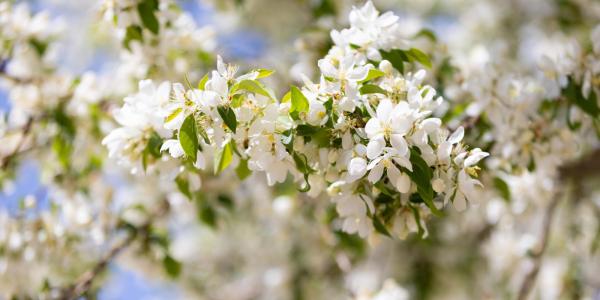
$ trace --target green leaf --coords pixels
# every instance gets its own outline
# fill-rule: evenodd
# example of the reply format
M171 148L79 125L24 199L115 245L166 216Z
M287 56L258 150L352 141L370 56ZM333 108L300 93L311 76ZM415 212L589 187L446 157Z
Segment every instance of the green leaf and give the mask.
M415 48L411 48L410 50L405 52L409 58L411 62L418 62L424 66L431 68L432 65L428 55L423 52L420 50Z
M383 59L390 61L393 67L397 69L400 73L404 73L404 62L408 62L410 60L409 59L404 52L404 51L397 49L393 49L395 50L386 51L380 50Z
M245 96L241 94L234 94L232 98L230 104L230 105L232 108L236 108L240 107L243 102L243 101L245 98Z
M377 85L368 84L364 84L360 89L360 93L363 95L366 94L370 94L377 93L387 95L388 92L384 89Z
M281 100L281 103L285 103L290 101L291 99L291 91L288 91L283 97Z
M568 81L569 81L567 87L562 90L564 95L569 101L594 118L598 118L600 114L600 109L597 101L595 92L592 90L589 95L588 99L584 98L582 91L582 87L580 85L576 84L573 78L569 76Z
M197 135L196 122L193 114L190 114L183 122L179 131L179 140L182 147L185 153L189 159L193 162L195 162L197 158L197 153L199 146L198 136Z
M149 30L156 35L159 33L159 22L154 13L157 8L155 0L144 0L137 5L137 9L143 25Z
M171 257L171 256L167 254L163 259L163 266L167 274L172 278L176 278L180 275L181 271L182 268L181 263Z
M238 91L239 90L245 90L252 93L262 95L267 97L271 99L275 99L274 98L271 94L259 81L246 79L241 81L233 86L230 92L232 94Z
M64 169L68 169L71 164L71 155L73 151L73 147L71 142L66 140L68 139L63 135L57 135L53 140L52 144L52 148L56 155L58 160Z
M130 45L131 41L137 40L138 41L143 42L142 28L140 26L134 25L129 25L126 29L126 33L125 37L123 41L123 44L126 49L131 50Z
M167 116L165 120L165 123L167 123L171 121L177 117L177 116L184 110L180 107L176 109Z
M372 220L375 230L380 233L391 238L392 237L385 225L386 224L382 223L380 219L375 215L373 215L372 218Z
M224 170L229 166L233 159L233 150L232 141L228 143L218 152L219 153L215 157L215 168L214 173L217 174L223 171Z
M293 158L297 168L301 173L305 174L309 174L313 172L315 171L308 165L308 161L307 157L303 154L300 154L296 152L293 153Z
M307 99L301 91L296 86L292 86L291 89L291 105L290 112L297 112L299 113L304 112L308 112L309 108L309 103Z
M431 183L433 173L431 169L416 150L412 147L410 159L413 169L412 173L409 170L408 174L411 179L417 186L417 191L422 199L432 212L435 216L441 216L441 212L437 208L433 202L434 192Z
M48 47L48 43L46 42L40 41L36 39L33 39L29 40L30 45L33 47L38 55L38 56L43 57Z
M259 72L258 73L257 79L264 78L268 77L274 73L275 73L275 71L267 69L257 69L253 71Z
M162 156L160 149L163 142L162 138L155 132L154 131L148 142L146 149L146 151L154 157L154 158L158 158Z
M227 106L218 106L217 109L219 114L228 128L233 132L235 133L236 131L237 125L237 121L235 113L231 107Z
M201 221L211 227L215 228L217 224L217 214L214 208L205 201L203 201L199 206L198 216Z
M231 210L234 206L234 202L232 198L226 194L219 194L217 197L217 199L218 203L229 210Z
M371 69L370 69L368 73L366 78L361 81L361 83L363 83L380 77L385 75L386 74L382 71L378 69L373 69L375 68Z
M435 42L437 41L437 37L435 33L432 30L424 28L425 29L420 30L415 36L416 37L425 37L429 39L434 42Z
M201 90L205 90L205 87L207 82L209 78L208 73L201 78L198 84L198 89Z
M180 175L181 176L177 176L175 180L177 186L180 192L183 194L190 200L192 199L192 194L189 187L189 183L187 179Z
M297 126L296 130L296 134L299 136L311 136L315 134L319 131L320 127L310 125L306 124L301 124Z
M411 205L408 205L411 210L412 210L415 221L417 223L418 229L418 237L422 239L424 235L425 231L421 224L420 218L420 214L417 208Z
M243 159L242 161L241 159L235 170L240 180L244 180L245 179L252 174L252 172L248 167L248 161L247 159Z
M495 187L503 198L508 201L510 201L511 195L510 190L508 185L505 181L498 177L494 177L493 182Z

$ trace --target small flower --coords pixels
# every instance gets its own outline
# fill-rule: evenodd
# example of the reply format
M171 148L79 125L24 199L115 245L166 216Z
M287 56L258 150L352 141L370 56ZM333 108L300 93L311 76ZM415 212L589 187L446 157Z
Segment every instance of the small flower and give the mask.
M407 193L410 189L411 181L407 174L401 171L395 164L396 163L412 172L412 166L409 160L394 148L386 147L383 151L382 155L372 160L367 167L367 170L370 170L368 177L370 182L375 183L380 180L383 174L384 170L387 170L387 176L394 187L401 193Z
M413 119L409 117L410 113L407 102L402 102L394 106L389 99L383 99L377 107L376 116L370 119L365 126L365 131L370 141L368 145L368 158L372 158L380 155L385 145L385 140L390 141L392 145L401 155L405 155L408 151L408 147L404 136L413 127Z

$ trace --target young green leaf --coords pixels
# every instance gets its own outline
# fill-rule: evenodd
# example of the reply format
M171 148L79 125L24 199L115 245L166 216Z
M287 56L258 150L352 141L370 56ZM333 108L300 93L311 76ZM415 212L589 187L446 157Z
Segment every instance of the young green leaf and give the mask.
M242 161L241 159L235 170L240 180L244 180L245 179L252 174L252 172L248 167L248 161L247 159L243 159Z
M497 190L498 190L500 194L506 201L510 201L511 193L510 194L510 189L508 185L505 181L498 177L495 177L493 180L494 185Z
M432 65L428 55L423 52L420 50L415 48L411 48L408 52L407 50L406 53L409 58L413 63L415 61L430 69Z
M262 95L272 99L274 99L274 98L270 92L263 86L263 84L256 80L251 80L247 79L241 81L233 86L230 92L232 94L239 90L245 90L252 93Z
M290 112L308 112L309 108L309 103L307 99L301 91L296 86L292 86L291 89L291 105Z
M431 180L433 176L433 172L429 166L415 149L413 148L411 152L410 160L413 168L413 172L408 172L408 174L411 179L417 186L417 192L421 197L422 199L432 212L435 216L441 216L441 212L437 208L433 202L434 192L431 184Z
M123 44L126 49L131 50L130 45L131 41L137 40L138 41L143 42L142 28L140 26L134 25L130 25L126 28L126 32L124 40L123 39Z
M201 90L205 90L205 87L207 82L209 78L207 73L201 78L198 84L198 89Z
M214 173L217 174L224 170L229 166L233 159L233 146L230 144L233 142L229 142L221 149L215 157L215 168Z
M423 227L422 226L421 221L420 214L417 208L412 205L408 205L412 212L415 219L416 224L417 222L418 232L418 237L422 239L424 237L425 231Z
M376 231L386 236L391 238L392 237L385 225L381 221L376 215L373 215L372 218L373 225Z
M235 133L236 131L237 125L237 121L235 113L231 107L227 106L218 106L217 109L218 112L221 117L226 125L231 131Z
M268 77L274 73L275 71L267 69L257 69L253 71L259 72L258 73L257 79L264 78Z
M291 99L291 91L288 91L283 97L281 100L281 103L285 103L290 101Z
M397 49L393 49L395 50L386 51L380 50L383 59L390 61L393 67L397 69L400 73L404 73L404 62L408 62L410 60L409 59L404 52L404 51Z
M190 200L192 199L192 195L189 187L189 183L187 179L184 177L180 175L175 178L175 182L180 192L183 194Z
M217 213L215 210L210 204L205 201L207 199L201 199L202 201L197 204L198 214L198 216L199 220L213 228L215 228L217 224Z
M595 92L592 89L587 100L583 95L581 85L576 84L573 78L569 76L568 80L568 84L566 88L564 88L562 92L569 101L580 108L580 109L594 118L598 118L600 115L600 108L597 101Z
M176 278L180 275L182 266L181 267L181 263L174 259L169 255L166 255L163 259L163 266L167 274L172 278Z
M378 69L370 69L368 73L366 78L359 82L363 83L380 77L385 75L386 74L382 71Z
M138 4L137 7L138 12L143 25L149 30L156 35L159 33L159 26L160 28L159 22L154 13L155 10L157 9L155 0L144 0Z
M387 95L388 92L384 89L377 85L368 84L364 84L360 89L360 92L362 95L369 94L377 93Z
M425 37L431 40L431 41L436 42L437 40L436 34L431 30L425 28L421 30L414 36L417 37Z
M182 147L184 151L187 156L192 162L196 161L199 144L196 127L196 122L193 114L190 114L183 122L179 131L179 140Z

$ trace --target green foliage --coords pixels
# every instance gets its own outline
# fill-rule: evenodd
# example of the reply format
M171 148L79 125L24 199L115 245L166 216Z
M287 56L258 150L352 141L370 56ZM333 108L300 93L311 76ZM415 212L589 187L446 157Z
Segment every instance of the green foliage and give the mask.
M370 94L377 93L387 95L388 92L384 89L377 85L368 84L364 84L360 89L360 93L364 95L365 94Z
M200 221L201 221L205 224L213 228L216 228L217 224L217 213L213 206L208 203L205 198L202 198L197 200L198 217Z
M257 69L253 71L259 72L258 73L257 79L264 78L271 76L275 71L267 69Z
M155 159L160 158L162 155L160 149L163 142L162 138L155 132L153 132L148 141L147 145L142 154L142 161L143 169L146 170L148 163L149 156Z
M179 131L179 140L182 147L187 157L193 162L195 162L197 158L197 153L199 146L198 136L196 126L196 122L193 114L190 114L183 122Z
M309 108L309 103L307 99L297 86L292 86L290 91L291 105L290 112L291 114L294 119L298 119L298 113L304 113L308 112Z
M368 73L366 78L361 81L361 83L364 83L369 81L380 77L385 75L386 74L382 71L378 69L370 69Z
M511 195L510 190L508 185L505 181L498 177L493 178L493 183L495 188L506 201L510 201L511 197Z
M382 234L391 238L392 237L384 223L375 215L371 217L373 224L373 225L376 231Z
M193 196L190 189L188 180L186 178L181 175L179 176L177 176L175 180L177 186L180 192L186 196L189 200L193 200Z
M245 179L252 174L251 170L248 167L248 160L246 159L242 159L239 163L235 170L240 180L244 180Z
M393 67L397 69L400 73L404 73L404 62L409 60L408 59L408 58L404 52L404 51L397 49L392 49L394 50L386 51L382 50L380 51L383 59L387 60L391 63Z
M205 90L205 87L207 82L209 78L208 74L206 74L199 80L198 85L198 89L201 90Z
M417 186L417 192L425 204L427 205L434 215L441 216L441 212L437 209L434 203L433 204L434 192L431 183L433 173L431 169L424 160L416 148L412 148L411 153L410 160L413 168L413 172L409 171L407 173L411 179Z
M599 108L595 92L592 90L589 95L587 99L583 96L582 89L581 85L577 84L572 77L569 77L568 83L567 87L562 90L563 95L566 97L569 102L577 106L583 111L595 119L599 118L600 112L600 108Z
M243 90L256 94L265 96L271 99L274 99L273 95L272 95L262 83L256 80L251 80L247 79L239 82L234 85L231 89L230 94L233 94L238 91Z
M159 33L160 25L155 13L158 9L158 0L142 0L137 6L137 10L143 25L146 28L154 34L156 35Z
M227 106L220 106L216 108L218 112L221 117L226 125L231 131L235 133L236 131L237 125L237 121L235 113L231 107Z
M230 141L221 149L215 157L215 161L214 166L215 166L214 173L217 174L221 172L227 168L229 166L233 159L233 148L234 146L232 145L233 141Z
M408 62L412 63L417 62L426 67L430 69L432 65L428 55L416 48L412 48L408 50L395 49L388 51L380 50L383 59L388 60L400 73L404 73L404 62Z
M335 15L336 11L336 7L334 1L332 0L320 0L317 5L313 8L313 14L315 18L319 18L325 16L331 15Z
M422 65L428 68L431 68L432 66L429 56L420 50L416 48L411 48L410 50L406 51L405 52L409 60L409 62L418 62Z
M126 49L131 50L130 45L131 41L137 40L138 41L143 42L142 28L140 26L136 25L130 25L126 28L126 32L125 37L123 41L123 44Z
M417 208L412 205L409 204L408 207L410 208L412 212L418 227L418 231L417 233L419 238L422 239L424 236L425 231L423 227L422 226L421 221L420 214Z
M298 189L301 192L305 192L309 191L311 187L308 181L308 177L310 174L315 172L308 164L308 160L306 156L303 154L295 152L294 153L293 151L292 156L297 168L300 172L304 174L304 179L305 181L304 186Z
M34 49L38 55L39 57L43 57L48 47L48 43L40 41L36 39L31 39L30 41L29 39L29 43Z
M425 37L429 39L433 42L435 42L437 41L437 37L435 33L431 30L426 28L422 29L414 36L417 37Z
M181 263L173 258L169 255L167 253L163 259L163 266L166 273L172 278L178 278L181 272L182 267Z

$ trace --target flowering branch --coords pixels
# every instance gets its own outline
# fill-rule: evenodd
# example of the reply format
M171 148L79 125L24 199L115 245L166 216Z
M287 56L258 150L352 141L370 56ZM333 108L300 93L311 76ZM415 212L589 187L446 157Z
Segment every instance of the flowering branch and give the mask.
M462 127L451 134L432 113L444 102L432 87L424 83L425 71L406 72L405 68L431 65L427 55L415 48L402 49L406 42L399 38L387 39L383 37L396 36L399 29L398 17L390 13L380 15L369 1L364 7L354 9L350 16L352 28L331 32L335 44L327 56L318 62L321 73L318 84L305 77L303 88L292 86L289 92L280 100L259 80L271 75L272 71L259 69L236 77L238 68L224 63L219 56L216 70L202 78L196 87L165 82L157 86L150 80L140 82L138 94L125 98L125 105L113 115L121 126L110 133L103 142L109 149L109 155L130 167L134 173L157 172L168 158L161 156L164 150L190 170L206 169L210 166L209 157L213 158L212 168L216 175L232 166L242 180L255 171L265 172L268 185L283 182L290 174L300 185L300 190L316 196L327 190L343 220L343 230L366 237L374 230L387 235L392 231L400 237L411 231L425 233L421 222L430 214L440 215L439 206L451 201L458 210L463 210L479 184L476 164L488 154L478 149L469 150L461 141L465 132ZM366 40L362 34L376 32Z

